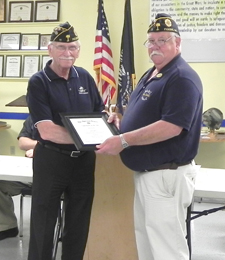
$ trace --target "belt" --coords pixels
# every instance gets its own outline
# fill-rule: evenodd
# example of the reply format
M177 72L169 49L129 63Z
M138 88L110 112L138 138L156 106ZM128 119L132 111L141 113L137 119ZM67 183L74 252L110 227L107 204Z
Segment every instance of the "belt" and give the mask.
M57 147L51 145L45 144L39 142L39 144L46 148L54 151L60 153L67 155L71 157L75 157L75 158L79 157L85 153L85 151L74 151L64 150Z
M155 171L158 170L169 169L173 170L171 169L177 169L178 167L187 165L192 163L192 161L187 161L189 162L181 163L168 163L160 165L155 168L147 169L143 171L146 172Z

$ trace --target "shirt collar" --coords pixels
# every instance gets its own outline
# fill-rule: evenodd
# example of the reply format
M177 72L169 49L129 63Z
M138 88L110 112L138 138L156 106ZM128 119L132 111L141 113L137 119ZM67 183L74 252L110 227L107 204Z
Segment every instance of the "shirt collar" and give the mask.
M58 79L59 79L63 78L59 76L51 69L50 65L52 61L53 60L49 60L46 64L45 69L44 67L43 71L45 75L48 79L50 81ZM70 69L69 78L75 78L79 77L79 75L77 71L75 66L72 66Z

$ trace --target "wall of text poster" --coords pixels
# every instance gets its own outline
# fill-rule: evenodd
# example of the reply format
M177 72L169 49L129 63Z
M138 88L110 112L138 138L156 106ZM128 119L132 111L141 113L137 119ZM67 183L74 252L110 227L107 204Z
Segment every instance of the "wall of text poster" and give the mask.
M152 21L157 13L165 13L171 15L178 25L182 39L182 55L188 62L224 62L225 60L225 0L200 0L196 1L190 0L150 0L150 22Z

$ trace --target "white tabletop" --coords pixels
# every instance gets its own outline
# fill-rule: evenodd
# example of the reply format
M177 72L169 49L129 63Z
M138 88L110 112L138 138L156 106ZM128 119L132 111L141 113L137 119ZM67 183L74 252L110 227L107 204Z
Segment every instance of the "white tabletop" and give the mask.
M199 173L197 175L196 179L194 196L196 197L211 198L225 199L225 169L202 168L201 168Z
M225 169L201 168L198 174L197 173L195 188L194 196L197 197L212 198L225 199ZM0 155L0 180L20 181L25 182L32 182L32 177L33 173L32 168L32 159L30 158L18 156L10 156Z
M32 182L33 171L32 170L32 158L30 158L19 156L10 156L0 155L0 180L18 181L25 182Z

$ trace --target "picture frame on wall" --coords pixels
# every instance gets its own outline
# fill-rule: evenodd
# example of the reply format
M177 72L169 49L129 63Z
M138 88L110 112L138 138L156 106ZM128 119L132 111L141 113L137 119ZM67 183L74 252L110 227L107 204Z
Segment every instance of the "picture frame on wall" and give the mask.
M1 33L0 45L0 49L7 50L19 50L20 48L20 41L21 33Z
M48 44L50 41L51 34L42 34L40 35L40 39L39 46L40 50L47 50L48 48Z
M2 55L0 55L0 77L3 77L3 73L4 61L4 56Z
M10 77L17 78L21 77L21 66L22 56L20 55L6 55L5 68L5 77Z
M35 4L35 12L34 21L37 22L44 22L59 21L60 5L60 0L56 0L52 1L36 1Z
M32 1L9 1L9 7L8 22L29 22L33 21L33 10L34 2Z
M39 48L39 40L40 34L36 33L36 34L27 33L29 34L21 34L21 40L20 49L23 50L38 50Z
M44 69L44 66L45 68L47 62L52 59L49 55L42 55L41 59L42 57L41 64L41 68Z
M2 23L6 22L6 0L0 0L0 23Z
M39 66L40 56L38 55L24 55L23 60L23 66L22 77L29 78L35 73L38 72L39 68Z

